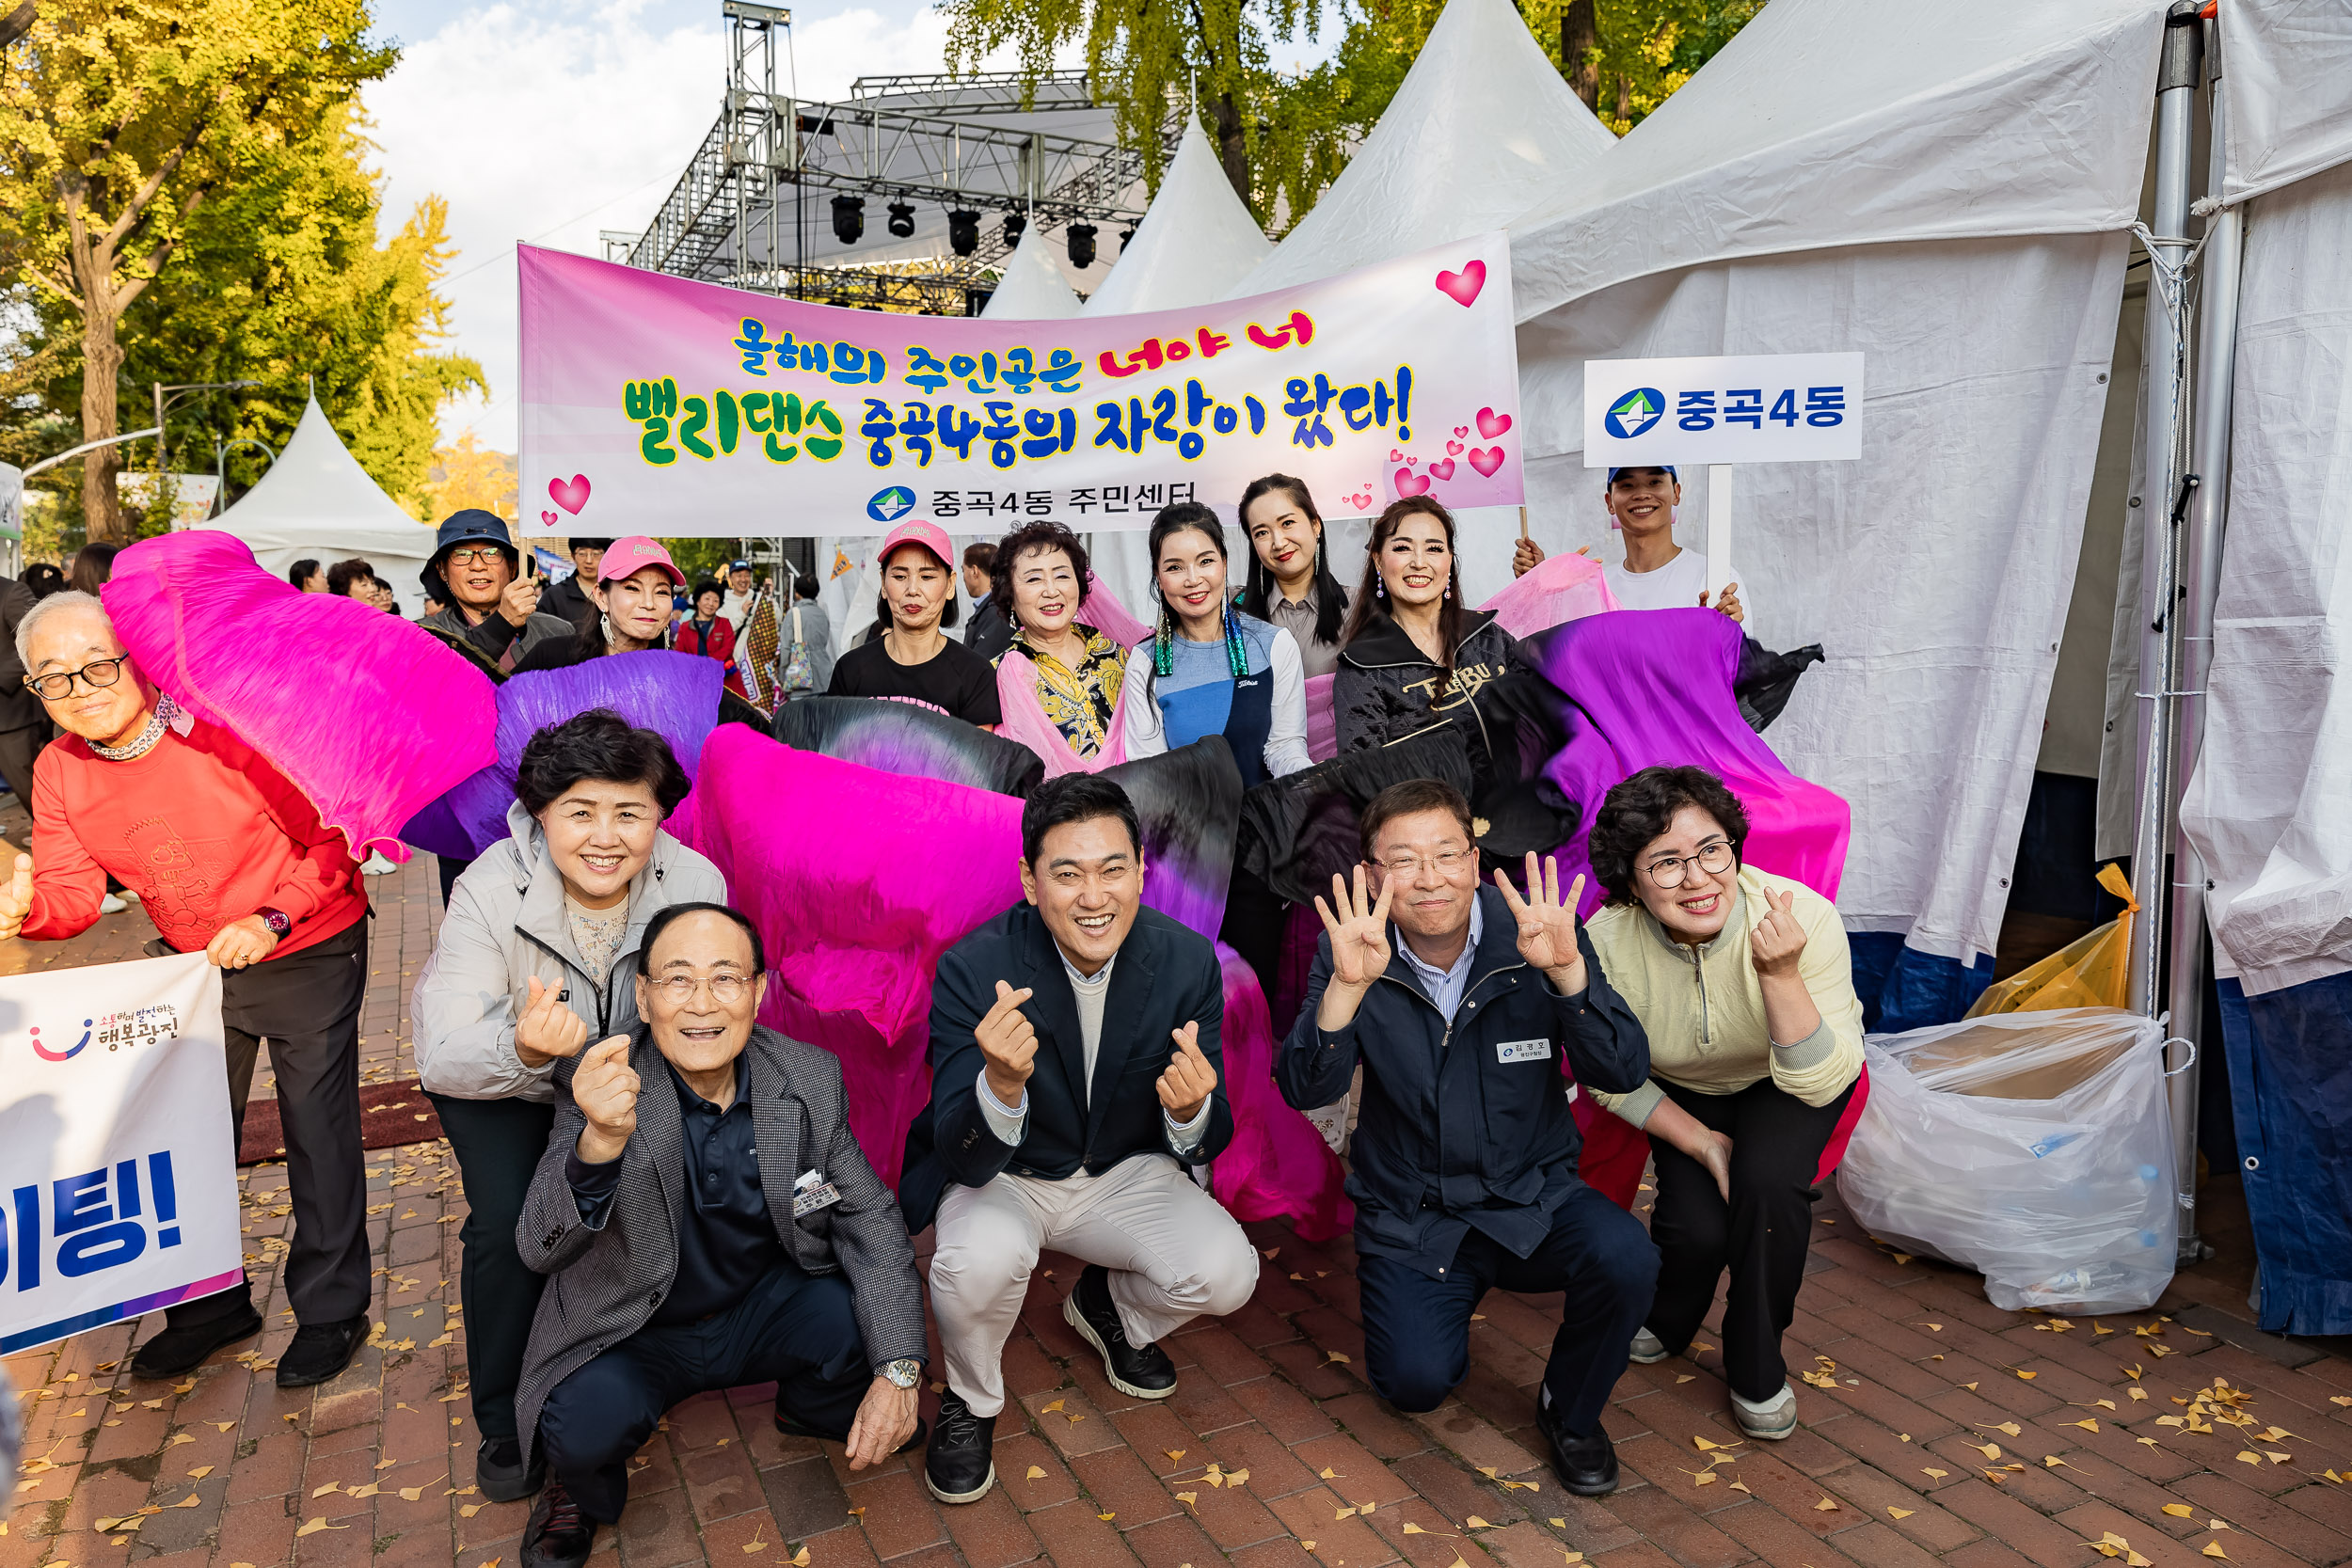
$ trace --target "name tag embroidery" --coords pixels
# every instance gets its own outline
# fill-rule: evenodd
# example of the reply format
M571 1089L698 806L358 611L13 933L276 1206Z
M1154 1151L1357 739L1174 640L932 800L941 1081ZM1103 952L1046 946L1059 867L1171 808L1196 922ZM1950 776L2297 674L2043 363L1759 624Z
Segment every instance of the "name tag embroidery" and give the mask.
M1498 1062L1503 1064L1549 1059L1552 1055L1552 1042L1548 1038L1534 1038L1525 1040L1500 1042L1496 1046Z

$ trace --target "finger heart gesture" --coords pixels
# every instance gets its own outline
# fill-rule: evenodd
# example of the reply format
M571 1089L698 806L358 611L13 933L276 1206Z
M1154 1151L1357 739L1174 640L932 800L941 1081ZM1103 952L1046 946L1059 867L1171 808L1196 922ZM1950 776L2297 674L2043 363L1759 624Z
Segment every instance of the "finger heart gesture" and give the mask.
M1782 976L1798 973L1807 938L1806 930L1793 912L1794 892L1779 892L1768 887L1764 890L1768 911L1751 931L1750 942L1752 963L1760 975Z

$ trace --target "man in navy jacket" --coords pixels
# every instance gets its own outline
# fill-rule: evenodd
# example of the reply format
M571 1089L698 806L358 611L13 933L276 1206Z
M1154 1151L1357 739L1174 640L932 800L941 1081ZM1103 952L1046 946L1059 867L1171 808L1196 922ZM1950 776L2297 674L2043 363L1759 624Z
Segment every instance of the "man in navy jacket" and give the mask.
M1087 1263L1064 1305L1064 1318L1102 1355L1109 1383L1133 1399L1162 1399L1175 1391L1175 1368L1156 1342L1197 1316L1232 1312L1255 1290L1259 1259L1242 1227L1182 1167L1212 1159L1232 1139L1233 1123L1221 1079L1222 971L1211 942L1139 903L1145 876L1134 807L1118 784L1081 772L1047 781L1024 804L1021 874L1026 901L972 932L943 957L933 987L931 1152L910 1171L901 1197L912 1204L944 1175L930 1281L949 1384L927 1453L926 1484L943 1503L977 1502L993 1483L993 1424L1005 1401L1000 1360L1041 1249L1051 1246Z
M1366 1076L1347 1191L1357 1205L1356 1239L1369 1381L1401 1410L1434 1410L1468 1372L1468 1321L1488 1288L1566 1294L1539 1400L1536 1418L1564 1485L1587 1497L1613 1490L1619 1467L1600 1416L1652 1299L1659 1258L1641 1224L1578 1178L1579 1138L1561 1072L1563 1055L1578 1083L1618 1093L1647 1079L1648 1042L1633 1014L1610 988L1573 911L1581 879L1561 898L1556 867L1529 859L1524 900L1499 871L1494 889L1480 888L1470 806L1450 784L1425 779L1393 785L1370 802L1359 820L1363 856L1351 891L1335 877L1333 908L1315 901L1326 927L1298 1021L1278 1054L1277 1080L1290 1104L1307 1109L1344 1094L1359 1062Z

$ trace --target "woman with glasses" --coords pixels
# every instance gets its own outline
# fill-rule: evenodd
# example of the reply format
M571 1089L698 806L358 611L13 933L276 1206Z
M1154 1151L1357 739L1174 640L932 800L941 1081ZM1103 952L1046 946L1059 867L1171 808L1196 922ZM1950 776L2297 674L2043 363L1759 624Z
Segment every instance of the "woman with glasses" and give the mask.
M1593 1093L1597 1102L1650 1136L1659 1189L1651 1227L1661 1259L1655 1299L1630 1355L1649 1363L1684 1352L1709 1308L1725 1268L1730 1287L1721 1334L1735 1420L1750 1438L1785 1439L1798 1419L1780 1346L1804 1277L1817 1186L1836 1165L1864 1100L1861 1006L1852 988L1848 942L1836 906L1808 888L1741 863L1749 824L1738 799L1705 768L1651 767L1612 788L1594 818L1590 862L1610 900L1586 925L1605 975L1642 1023L1650 1043L1650 1081L1629 1094Z
M665 740L607 710L594 710L537 732L521 754L508 837L472 863L455 883L435 948L416 984L413 1009L417 1068L460 1164L469 1212L460 1234L472 1404L482 1439L475 1478L486 1498L513 1501L537 1491L542 1476L524 1468L514 1400L543 1279L516 1252L515 1226L554 1118L554 1064L610 1036L629 1034L637 1021L632 965L648 921L667 906L726 900L725 881L707 860L678 843L661 826L690 784ZM605 557L608 569L630 570L615 550Z

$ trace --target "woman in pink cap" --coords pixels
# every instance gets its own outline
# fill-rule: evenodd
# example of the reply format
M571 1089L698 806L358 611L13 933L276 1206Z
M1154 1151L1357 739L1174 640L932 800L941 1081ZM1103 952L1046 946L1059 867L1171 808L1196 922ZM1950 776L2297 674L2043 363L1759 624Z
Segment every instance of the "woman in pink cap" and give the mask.
M686 581L664 546L650 537L633 536L615 540L602 557L596 582L586 587L591 611L582 617L572 639L551 638L532 649L515 667L515 673L565 668L603 655L626 653L664 646L672 612L674 589Z
M827 695L891 699L928 706L982 727L996 726L1002 718L994 670L973 652L942 633L955 619L953 547L946 534L932 522L912 519L900 524L884 541L881 552L882 583L877 633L836 661Z

